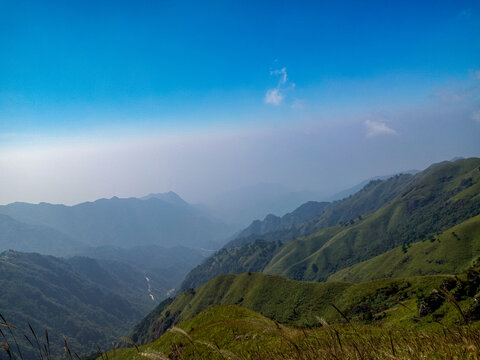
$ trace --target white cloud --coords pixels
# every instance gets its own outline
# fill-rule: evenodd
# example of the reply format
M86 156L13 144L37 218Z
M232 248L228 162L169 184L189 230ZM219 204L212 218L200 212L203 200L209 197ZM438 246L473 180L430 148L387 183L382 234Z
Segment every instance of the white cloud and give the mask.
M288 81L288 76L285 66L284 68L270 71L270 75L279 77L278 83L276 87L267 90L264 99L265 103L273 105L278 106L284 101L285 97L285 93L286 91L295 87L295 84Z
M265 103L270 104L277 106L281 104L284 99L284 94L281 93L280 89L276 88L272 89L267 90L265 97Z
M368 120L366 120L365 123L367 129L367 133L366 136L368 137L372 137L384 135L394 135L398 133L395 130L391 128L384 122Z
M274 70L269 73L272 75L276 75L281 76L279 80L279 85L283 85L287 83L288 77L285 66L284 68L283 68L279 70Z

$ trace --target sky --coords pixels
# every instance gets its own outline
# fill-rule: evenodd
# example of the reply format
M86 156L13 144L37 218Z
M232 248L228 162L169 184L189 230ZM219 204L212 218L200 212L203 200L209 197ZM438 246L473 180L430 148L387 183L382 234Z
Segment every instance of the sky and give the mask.
M0 0L0 205L16 201L65 203L70 204L112 196L128 197L173 190L190 202L204 202L219 193L258 183L277 183L295 191L314 190L328 194L350 187L370 177L423 168L432 163L457 157L480 156L480 5L479 1L168 1L26 1Z

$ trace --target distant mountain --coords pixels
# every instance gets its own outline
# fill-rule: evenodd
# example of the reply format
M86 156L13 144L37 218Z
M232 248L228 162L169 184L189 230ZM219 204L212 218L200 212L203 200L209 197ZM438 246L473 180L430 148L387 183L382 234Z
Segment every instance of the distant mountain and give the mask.
M3 289L0 296L0 307L2 315L11 323L28 333L28 322L33 326L39 337L43 338L44 330L48 329L53 358L59 358L65 354L63 347L63 334L67 337L71 348L80 354L95 351L97 344L103 348L111 348L111 342L115 341L157 304L158 300L153 301L150 295L157 296L157 285L153 279L147 280L144 275L125 265L110 261L100 261L82 257L75 257L68 260L32 253L24 253L12 251L7 251L0 254L0 288ZM26 359L36 358L30 346L24 341L22 348ZM24 339L20 332L19 340Z
M312 191L294 191L278 184L262 183L230 191L209 199L205 201L206 207L210 209L213 214L227 223L231 223L238 224L244 227L256 219L261 219L269 214L280 215L284 214L296 208L307 201L316 200L321 200L323 194Z
M331 204L327 202L322 202L310 201L303 204L291 212L286 214L281 217L271 214L267 215L263 221L257 220L253 221L251 225L239 233L237 237L246 237L252 235L262 235L266 233L287 229L295 225L302 223L315 217L323 213Z
M140 245L156 245L165 247L180 246L186 246L194 248L217 248L233 231L232 227L211 218L199 212L197 208L190 205L173 193L154 195L145 200L135 198L121 199L116 197L109 199L101 199L94 202L87 202L73 206L55 205L44 203L36 204L20 203L14 203L0 207L0 214L4 214L24 223L50 227L72 238L89 246L101 246L106 245L122 247L130 247Z
M335 201L342 200L356 193L365 187L369 182L377 180L386 180L398 174L389 174L391 175L380 176L376 176L364 181L363 181L356 185L352 187L339 192L325 198L325 200L330 201ZM421 171L412 169L407 171L402 171L401 174L409 174L414 175Z
M221 241L230 233L229 227L203 216L201 212L187 203L174 193L150 195L145 200L137 199L104 199L71 207L62 205L16 203L0 207L0 212L6 212L23 220L16 220L8 215L0 214L0 251L12 250L67 257L75 255L85 256L96 259L103 264L108 263L127 278L130 272L143 275L140 279L144 288L142 292L146 294L147 285L155 299L162 299L179 287L186 274L203 260L210 251L202 248L219 248L215 240ZM146 278L150 279L148 284L144 283ZM179 243L192 246L178 246ZM23 221L28 221L35 224L28 224Z
M308 201L300 206L293 211L286 214L281 217L276 216L272 214L267 215L263 221L259 220L252 221L252 224L243 230L232 240L225 245L225 247L233 247L242 245L252 241L256 237L267 234L275 233L290 229L309 220L314 219L327 210L331 204L327 202Z
M47 254L59 256L63 256L70 255L85 246L81 242L77 241L61 232L46 226L38 225L32 225L20 222L6 215L0 214L0 252L6 250L14 250L28 252L37 252L43 254Z
M174 205L188 207L189 205L186 201L182 199L179 195L172 191L164 193L152 193L141 198L141 200L157 199Z

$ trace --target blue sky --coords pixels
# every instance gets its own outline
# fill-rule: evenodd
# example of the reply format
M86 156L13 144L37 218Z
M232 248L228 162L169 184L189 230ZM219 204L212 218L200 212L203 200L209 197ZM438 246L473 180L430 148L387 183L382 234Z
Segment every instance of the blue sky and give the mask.
M0 107L1 131L13 132L30 130L86 129L100 125L147 122L149 126L176 123L208 123L212 121L233 122L248 121L254 111L266 118L277 116L276 111L263 102L263 94L277 82L271 71L286 68L291 82L295 84L285 103L300 98L311 105L322 106L322 102L350 104L358 97L358 87L375 84L374 89L369 89L371 101L376 101L381 93L384 102L409 101L427 93L443 82L465 76L480 64L480 18L478 2L451 1L305 2L272 1L268 2L225 1L211 2L152 1L0 1ZM363 93L362 102L370 100ZM334 92L343 89L340 97Z
M273 147L261 151L274 154L278 140L289 134L333 131L328 148L344 146L348 139L357 139L349 146L361 148L363 140L377 143L365 157L370 158L380 151L385 152L384 164L358 171L350 182L387 172L424 166L443 157L475 155L480 151L474 136L479 135L480 111L478 91L480 75L480 3L475 1L288 1L22 1L0 0L0 146L5 172L9 176L0 185L13 189L1 202L13 201L16 195L30 201L45 200L72 202L113 192L96 189L96 182L118 177L118 173L108 173L103 180L87 179L86 190L68 199L47 188L46 168L31 165L39 147L61 148L73 151L75 144L102 146L106 143L124 144L139 142L146 136L171 134L167 142L184 149L189 136L214 132L217 139L234 134L255 138L273 129L284 131L275 141L269 133ZM156 173L156 184L119 186L116 191L124 194L166 190L177 187L194 198L199 184L182 185L173 177L167 182ZM19 173L43 179L45 199L28 194L14 183ZM278 181L297 188L333 188L313 173L302 184L278 171L273 171ZM284 157L291 171L303 171L297 165L314 146L301 137L296 139L304 148L292 145L293 158ZM233 183L227 176L221 189L258 181L275 181L265 171L265 175L247 179L233 172L232 179L244 178L244 183ZM407 143L414 149L396 157L387 157L400 151ZM333 177L342 175L326 159L323 165L330 169ZM434 149L422 144L426 136L433 136ZM252 158L236 158L232 147L232 162L247 163ZM390 149L392 139L402 139L397 149ZM210 153L200 160L210 164L215 155ZM70 171L67 165L47 171ZM145 169L160 161L153 157ZM339 186L350 185L346 182L334 181ZM123 171L128 172L131 166L125 163ZM427 134L434 126L436 135ZM96 150L105 155L110 150ZM168 171L175 173L178 169L171 167ZM304 163L305 169L315 163Z

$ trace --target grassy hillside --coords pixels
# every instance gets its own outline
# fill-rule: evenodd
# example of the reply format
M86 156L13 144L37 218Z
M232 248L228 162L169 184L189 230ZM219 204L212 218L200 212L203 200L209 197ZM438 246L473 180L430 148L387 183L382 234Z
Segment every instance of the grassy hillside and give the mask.
M426 238L422 241L406 246L401 246L368 260L339 271L329 277L328 281L337 281L360 282L381 278L433 274L451 274L458 273L472 266L473 262L480 257L480 214L458 225L430 238Z
M226 247L237 246L260 239L268 241L279 241L286 242L298 237L310 235L322 229L340 224L346 224L364 214L375 211L393 199L414 184L419 179L410 174L401 174L392 177L386 180L372 180L359 191L342 200L334 202L319 215L301 223L296 223L292 227L281 230L272 231L262 234L252 234L242 238L238 238L226 245Z
M456 276L424 276L399 279L382 279L360 284L342 283L316 283L295 281L276 276L257 274L225 275L216 278L198 289L185 292L175 299L164 302L140 324L136 328L132 338L138 343L150 343L137 349L120 350L108 353L112 359L136 358L140 355L145 357L162 354L171 358L220 358L263 359L290 358L294 359L341 358L382 358L390 351L396 357L409 359L430 358L436 350L440 358L468 359L480 349L478 339L479 332L480 308L476 296L480 287L480 269L477 265ZM206 351L212 351L213 355L207 355Z
M317 327L309 329L300 329L282 325L257 313L238 306L225 305L208 308L193 318L182 322L153 342L138 348L118 349L100 357L114 360L139 359L262 359L266 360L277 359L307 360L316 359L449 359L475 359L480 356L479 343L480 332L477 326L467 328L457 327L444 331L440 325L428 331L409 330L392 327L382 327L371 325L338 325L329 324L321 319L317 323Z
M318 251L333 238L339 234L344 234L350 230L348 229L344 229L341 225L324 229L314 234L304 237L299 238L291 242L286 243L277 253L268 264L264 268L265 273L276 274L281 274L291 267L291 264L299 263L303 261L311 255ZM297 274L293 274L292 278L300 280L304 276L304 272Z
M379 180L372 181L356 194L327 206L325 202L314 206L317 211L321 210L319 216L306 216L305 212L311 214L310 205L301 207L292 212L295 219L310 219L300 223L295 221L291 227L268 232L253 231L252 227L255 223L240 234L249 236L239 236L224 246L235 250L228 250L223 249L212 256L201 265L194 269L187 275L186 280L182 285L182 289L198 287L215 276L226 273L240 273L244 271L261 271L267 266L273 255L277 252L278 248L268 256L263 257L264 263L260 264L255 260L258 265L254 268L246 268L237 264L253 262L247 258L247 254L256 253L252 251L253 244L259 239L272 242L288 242L301 236L307 236L333 224L346 224L365 213L376 209L392 199L402 191L415 180L411 174L403 174L383 181ZM313 242L303 249L299 246L296 250L302 250L304 253L296 252L294 256L300 261L302 257L319 249L338 229L329 229L322 233L315 236L320 242ZM285 223L291 220L287 213ZM257 224L260 229L265 221Z
M374 257L400 245L424 240L480 213L480 159L475 158L437 164L416 175L417 181L392 200L371 214L365 214L339 227L321 230L316 234L286 243L277 253L265 268L265 273L273 273L289 277L294 279L324 281L332 274L344 268ZM330 236L325 234L327 231L332 232Z
M480 253L479 233L480 193L480 159L466 159L437 164L416 175L397 176L386 181L372 182L359 193L331 207L316 219L281 233L285 236L305 234L270 252L271 258L264 267L264 274L256 273L218 276L200 287L183 292L175 299L164 302L133 330L132 339L139 343L155 342L142 348L145 356L164 356L190 358L206 356L202 351L212 351L211 357L246 358L302 358L362 358L387 356L396 357L402 352L405 358L430 357L436 351L439 358L467 358L480 347L476 334L477 325L470 325L468 332L457 326L480 320L480 307L476 298L480 285L480 273L477 268L469 268ZM206 275L242 256L243 246L227 250L222 258L213 257ZM322 281L343 268L343 277L360 283L330 281L325 283L297 281L291 279ZM468 271L457 276L445 275L403 276L428 273L454 274L468 267ZM248 344L237 339L246 332L258 342ZM327 329L317 330L319 316ZM402 276L365 281L379 275L386 276ZM241 263L248 263L250 254L246 254ZM323 320L339 328L335 332ZM398 333L397 348L392 334ZM237 321L249 329L237 328ZM457 332L445 330L454 325ZM136 350L125 350L133 357ZM257 322L263 325L258 332ZM229 256L231 250L238 252ZM199 349L201 343L207 348ZM332 342L321 341L322 337ZM185 332L173 326L180 326Z
M262 240L258 240L247 244L241 247L224 248L219 251L213 256L209 258L188 273L181 286L181 290L197 287L215 277L222 274L232 273L236 274L246 272L262 272L265 266L272 258L276 252L282 245L278 242L269 242Z
M391 177L385 180L372 180L364 187L359 191L352 195L342 200L336 202L320 216L316 219L312 220L310 224L306 224L305 227L318 230L339 224L350 222L350 220L354 220L360 216L374 211L380 208L411 187L418 181L418 177L411 174L400 174Z
M377 313L397 304L392 299L404 301L416 297L418 293L429 292L450 278L445 276L419 277L404 279L383 279L357 285L337 282L321 283L295 281L283 277L254 273L245 273L240 275L223 275L215 278L199 288L188 290L182 293L168 305L162 304L162 308L156 310L156 316L149 316L134 329L131 339L140 343L146 343L157 338L173 325L181 321L191 318L203 310L216 305L240 305L284 324L307 327L316 326L316 316L324 317L328 321L340 321L343 317L331 306L332 302L352 319L370 319Z
M296 280L326 281L329 276L342 269L372 258L403 244L409 244L427 239L432 235L436 235L480 213L480 159L472 158L436 164L415 175L398 175L386 180L376 180L371 182L356 194L333 204L318 217L288 229L239 239L248 244L239 247L217 252L203 264L192 270L187 276L188 281L182 285L182 289L195 287L222 273L238 273L242 271L262 271L266 273L282 275ZM264 263L260 263L250 243L259 238L269 241L283 241L283 245L263 258ZM241 264L256 263L256 268L246 268ZM247 257L252 253L253 259Z

